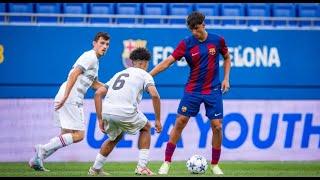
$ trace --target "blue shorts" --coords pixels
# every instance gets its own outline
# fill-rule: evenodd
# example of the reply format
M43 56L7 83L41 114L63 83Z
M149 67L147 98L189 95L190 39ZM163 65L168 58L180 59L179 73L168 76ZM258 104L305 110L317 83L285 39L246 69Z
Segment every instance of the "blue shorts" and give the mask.
M177 112L182 115L190 117L193 117L197 115L199 111L201 103L203 102L205 106L206 111L206 115L210 120L215 119L222 119L223 117L223 110L222 93L220 89L216 91L214 91L210 94L206 95L207 94L193 93L189 93L185 92L183 97L180 102L179 107Z

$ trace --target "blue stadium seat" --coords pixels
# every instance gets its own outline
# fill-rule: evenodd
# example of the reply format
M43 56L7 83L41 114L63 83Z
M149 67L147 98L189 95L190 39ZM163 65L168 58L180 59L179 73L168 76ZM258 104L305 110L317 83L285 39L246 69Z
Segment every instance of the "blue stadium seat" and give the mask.
M114 6L115 6L114 3L90 3L89 6L89 13L91 14L104 15L109 14L113 14L115 13ZM95 18L90 18L89 21L91 23L112 23L112 18L105 18L93 17Z
M6 4L4 3L0 3L0 13L5 13L6 11ZM0 22L4 22L4 16L0 16Z
M224 16L245 16L245 5L241 3L224 3L222 4L221 5L221 15ZM222 25L241 25L245 24L245 21L243 20L222 20Z
M297 4L297 17L306 17L319 18L320 16L320 5L316 3L301 3ZM300 26L309 26L311 25L311 21L300 21ZM320 22L319 21L315 21L314 24L318 26L320 26Z
M169 23L172 24L186 24L186 18L193 10L193 4L191 3L170 3L169 6L169 15L174 15L185 16L185 18L183 19L169 19Z
M167 4L165 3L144 3L142 7L143 7L143 14L146 15L167 15ZM164 20L153 18L145 18L144 20L144 24L164 24L165 22Z
M264 3L248 3L247 6L247 16L256 17L270 17L271 15L271 9L270 4ZM248 25L270 25L272 24L271 21L252 20L248 20Z
M296 17L296 8L294 4L292 3L274 3L272 6L272 16L275 17ZM287 26L285 25L292 26L297 26L297 21L291 20L292 21L280 20L275 20L274 23L275 26Z
M44 13L53 14L57 14L61 13L61 4L59 3L36 3L36 4L35 8L37 13ZM58 17L44 16L38 16L37 18L37 22L53 23L57 23L58 21Z
M33 13L33 3L9 3L9 8L8 12L11 13ZM10 22L23 22L30 23L32 19L31 20L31 16L10 16L9 19Z
M131 16L129 15L141 15L141 4L139 3L117 3L116 6L116 13L119 14ZM120 24L131 24L138 23L138 21L136 22L137 19L135 18L120 18L116 19L116 22Z
M208 16L218 16L220 15L219 12L220 5L216 3L195 3L194 5L195 11L198 11L202 13L207 17ZM213 20L205 19L205 23L208 24L218 24L221 22L218 20Z
M87 4L88 3L63 3L63 13L68 14L86 14L88 13ZM64 17L63 20L63 22L68 23L80 23L85 22L85 18L81 17Z

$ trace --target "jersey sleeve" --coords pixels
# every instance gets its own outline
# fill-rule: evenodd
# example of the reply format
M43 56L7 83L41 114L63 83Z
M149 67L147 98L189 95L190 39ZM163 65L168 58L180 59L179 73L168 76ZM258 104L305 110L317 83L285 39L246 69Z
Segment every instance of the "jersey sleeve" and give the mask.
M83 54L82 57L81 55L77 61L79 62L76 65L76 67L79 67L83 72L85 71L91 66L95 63L96 63L96 60L87 54Z
M148 87L150 86L154 86L155 84L154 80L152 76L150 74L146 73L144 81L144 88L143 86L144 90L144 91L148 92Z
M220 52L223 56L224 55L228 53L228 47L226 45L225 40L222 36L220 40L220 45L221 49L220 47Z
M108 81L108 82L104 84L104 87L107 89L109 89L110 85L110 81Z
M172 54L172 56L173 56L175 60L179 60L184 56L186 49L186 44L184 40L180 41L180 42L177 47Z

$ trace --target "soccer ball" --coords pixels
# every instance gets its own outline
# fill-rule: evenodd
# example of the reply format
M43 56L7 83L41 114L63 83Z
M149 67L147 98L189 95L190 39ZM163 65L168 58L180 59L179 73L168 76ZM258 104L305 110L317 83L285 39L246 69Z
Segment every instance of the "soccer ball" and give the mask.
M206 169L207 171L208 165L206 158L200 155L194 155L188 159L186 163L186 166L189 172L193 174L201 174L205 173Z

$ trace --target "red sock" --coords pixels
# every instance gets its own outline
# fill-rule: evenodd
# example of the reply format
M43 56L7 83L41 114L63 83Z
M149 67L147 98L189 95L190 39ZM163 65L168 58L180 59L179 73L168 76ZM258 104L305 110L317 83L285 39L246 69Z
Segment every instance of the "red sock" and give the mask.
M221 150L222 149L218 149L212 148L212 157L211 164L218 164L220 158Z
M172 143L168 142L166 147L165 154L165 161L170 162L171 162L171 159L173 154L176 147L176 145Z

